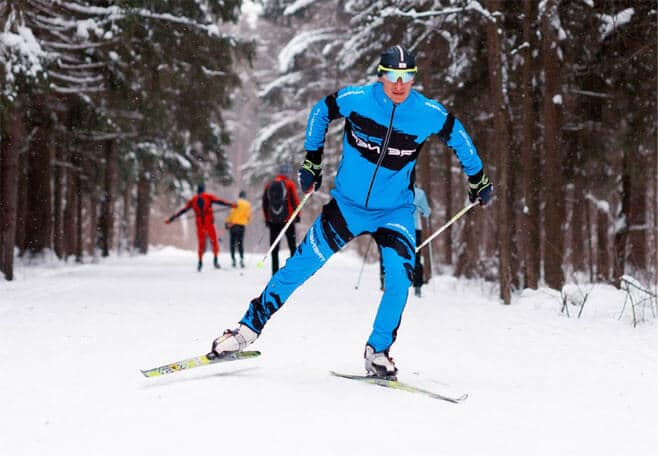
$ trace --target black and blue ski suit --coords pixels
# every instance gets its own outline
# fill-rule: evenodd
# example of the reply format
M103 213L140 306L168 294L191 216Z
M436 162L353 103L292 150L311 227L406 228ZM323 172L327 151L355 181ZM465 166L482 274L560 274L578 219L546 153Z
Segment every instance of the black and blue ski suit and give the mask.
M346 87L322 99L311 110L306 127L305 150L322 152L328 124L335 119L344 118L343 154L335 178L335 188L331 190L332 199L323 209L294 254L272 278L261 295L252 301L248 310L240 322L260 334L267 321L286 301L292 292L324 265L330 257L356 236L370 233L380 246L385 270L385 290L380 303L368 343L378 352L387 351L395 339L412 280L415 260L414 196L413 192L414 170L417 157L426 139L433 134L438 135L456 154L466 174L470 176L482 171L482 163L472 142L461 123L440 104L413 90L404 102L395 105L384 92L382 82L367 85ZM384 147L387 154L380 155Z

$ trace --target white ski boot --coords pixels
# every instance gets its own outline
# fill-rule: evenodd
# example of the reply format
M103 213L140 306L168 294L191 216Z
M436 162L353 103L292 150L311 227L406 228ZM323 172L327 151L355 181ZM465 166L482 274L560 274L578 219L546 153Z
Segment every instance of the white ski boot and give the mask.
M222 356L243 350L257 339L258 334L245 325L239 325L237 329L231 330L226 329L222 335L213 341L212 350L217 356Z
M365 368L368 375L392 380L396 380L396 375L398 371L394 363L392 358L389 357L387 351L383 352L375 352L373 347L369 345L366 345L364 354L365 362Z

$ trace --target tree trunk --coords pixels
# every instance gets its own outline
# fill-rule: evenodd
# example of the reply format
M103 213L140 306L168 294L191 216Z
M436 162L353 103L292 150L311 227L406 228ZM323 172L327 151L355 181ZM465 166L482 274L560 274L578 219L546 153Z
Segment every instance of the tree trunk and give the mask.
M73 168L72 163L68 161L68 157L64 157L69 164L64 171L66 183L62 225L64 256L66 260L70 256L75 255L76 235L75 227L76 222L77 193L75 176L78 171Z
M511 276L512 232L513 203L511 195L511 170L508 111L504 91L502 74L504 62L501 53L501 36L497 33L504 28L499 24L497 19L496 23L489 22L487 26L487 33L489 77L489 92L492 105L494 128L496 141L492 150L498 150L497 183L497 223L499 232L498 241L500 297L506 305L511 303ZM494 14L499 3L494 0L487 0L487 7Z
M75 214L74 209L74 196L75 194L73 182L73 170L67 167L65 170L65 179L66 183L64 201L62 224L64 256L65 259L74 254L74 239L75 233L74 226L74 218Z
M27 174L27 159L26 144L21 144L21 150L19 150L18 161L18 190L17 201L16 222L15 245L19 251L19 255L23 255L25 251L26 228L27 194L26 190L28 181ZM24 126L29 127L29 123L25 122ZM27 133L26 135L22 137L27 137Z
M83 233L83 221L82 208L83 204L82 191L82 158L79 152L76 152L74 156L75 158L74 165L80 170L74 175L76 192L75 199L75 211L76 215L75 218L76 222L75 229L76 233L75 240L76 238L75 249L75 260L78 264L83 262L83 246L84 242Z
M149 219L151 199L151 182L150 178L152 165L152 157L146 157L141 159L141 167L137 187L137 204L135 218L135 233L134 246L139 253L146 254L148 250L149 236L148 238L149 228Z
M604 209L597 205L597 276L597 281L610 282L610 266L609 253L610 249L608 236L609 228L609 213Z
M67 168L67 187L66 206L64 212L64 233L66 257L71 256L75 257L76 262L82 262L82 208L81 185L81 160L80 153L75 145L76 149L70 154L70 167Z
M130 239L129 231L130 210L132 198L132 179L130 174L125 178L122 200L123 205L122 210L122 216L119 228L118 252L120 253L124 250L128 251L130 247L129 239Z
M633 271L634 272L647 271L647 252L648 248L647 237L647 201L648 179L647 175L648 171L647 163L650 162L650 158L646 155L642 153L642 146L632 137L630 137L630 160L628 164L631 178L630 185L629 211L628 256L627 260Z
M632 195L631 192L632 179L630 162L632 153L627 145L623 149L622 172L622 188L620 197L621 203L620 211L615 220L614 245L613 270L613 282L619 288L621 277L625 272L626 255L629 231L629 227Z
M13 280L13 265L17 215L18 185L18 160L20 141L24 136L23 125L19 110L15 107L10 106L6 112L6 121L0 130L1 137L0 144L0 270L4 275L5 279L9 281Z
M105 175L100 218L99 223L99 235L100 233L99 246L103 257L107 257L112 247L112 240L114 221L114 204L116 188L117 172L117 154L114 140L106 140L104 145L105 147Z
M588 198L585 203L586 226L587 240L588 263L589 281L593 283L595 279L594 270L594 257L593 240L594 236L593 227L593 223L591 215L591 207L592 205Z
M571 259L572 265L575 271L585 271L585 255L586 251L583 247L585 244L584 232L585 220L585 214L587 210L587 202L584 191L585 179L582 169L584 163L579 159L575 167L576 171L574 182L574 187L572 211L571 224ZM576 152L580 155L583 151Z
M87 192L89 204L89 211L88 215L89 225L88 224L89 241L87 245L87 250L90 256L96 259L97 257L97 248L99 240L99 225L97 193L92 188Z
M64 153L61 147L56 145L55 148L55 162L53 168L53 184L54 189L53 208L53 248L56 255L60 259L65 257L63 219L63 203L65 180L66 171L63 166L64 160Z
M44 250L51 247L52 220L51 207L51 147L52 143L50 129L46 120L36 127L35 136L30 147L28 156L27 205L25 232L25 247L32 256L42 254Z
M97 257L100 236L99 233L99 201L102 190L102 165L100 162L99 143L89 143L84 146L87 152L83 158L82 168L84 178L82 182L81 195L84 195L83 202L84 218L83 229L87 233L83 248L95 261Z
M462 232L463 236L462 242L460 242L456 255L457 259L455 267L455 275L458 277L462 276L468 278L473 278L477 277L477 261L478 259L477 250L469 248L467 247L471 245L477 245L476 226L475 217L464 217L464 227Z
M561 63L558 54L559 43L555 25L559 23L559 19L556 0L547 0L541 26L542 32L542 46L545 81L544 106L544 193L547 197L545 203L545 225L544 265L545 279L548 286L559 291L562 287L564 280L562 265L564 254L564 236L562 226L565 218L564 199L563 155L561 138L562 108L562 101L560 67Z

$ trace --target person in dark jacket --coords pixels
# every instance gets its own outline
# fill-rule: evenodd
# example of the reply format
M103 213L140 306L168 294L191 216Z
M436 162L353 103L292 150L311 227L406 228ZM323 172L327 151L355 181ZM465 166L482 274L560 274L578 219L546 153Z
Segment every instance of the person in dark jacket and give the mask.
M322 157L326 132L331 121L344 118L342 154L331 195L333 199L323 207L322 213L311 226L296 252L272 278L260 295L252 300L237 328L226 331L213 341L212 350L218 357L241 350L258 338L271 316L284 305L290 295L350 241L358 235L372 235L381 248L385 271L385 287L364 352L364 364L368 375L395 379L398 370L388 352L396 338L412 281L415 260L414 195L413 187L417 157L425 141L432 135L437 135L456 154L468 179L468 193L470 200L486 205L492 197L493 187L485 173L482 162L470 137L460 122L441 104L412 89L417 69L414 55L402 46L395 46L382 53L377 69L378 81L372 84L346 87L322 99L312 107L306 127L305 142L306 158L299 172L300 187L304 193L316 191L322 183Z
M290 165L285 164L280 166L278 175L272 180L266 184L263 193L262 202L262 206L265 223L269 230L270 238L270 245L274 242L282 230L292 214L299 204L299 200L295 183L287 177L291 171ZM296 232L295 223L300 221L299 213L295 220L286 231L285 234L291 257L297 247L296 240ZM279 269L279 243L273 249L271 254L272 274L274 275Z
M212 194L206 193L204 184L200 183L197 187L197 194L188 200L186 204L177 212L164 222L169 224L176 219L191 209L194 211L197 231L198 245L198 261L197 270L201 272L203 264L203 255L205 251L206 241L207 236L210 240L214 257L213 262L215 268L219 269L220 265L218 260L219 246L217 234L214 222L213 204L229 207L236 207L236 204L219 198Z

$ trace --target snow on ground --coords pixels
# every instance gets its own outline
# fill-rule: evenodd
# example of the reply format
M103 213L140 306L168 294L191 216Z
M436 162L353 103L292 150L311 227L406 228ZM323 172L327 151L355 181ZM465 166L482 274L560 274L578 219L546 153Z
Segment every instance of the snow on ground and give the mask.
M393 353L404 380L444 393L470 393L468 401L456 405L421 396L331 377L328 370L362 373L362 351L379 298L377 265L367 265L358 291L355 287L362 261L350 253L338 255L291 298L252 347L264 353L259 359L203 367L158 378L145 379L138 370L207 352L212 339L235 324L269 278L269 265L262 271L255 268L260 255L249 256L246 270L227 268L228 256L220 255L224 270L209 269L196 273L194 252L162 247L147 256L110 258L95 264L63 264L17 265L15 282L0 282L0 455L38 455L361 455L658 455L658 320L652 318L633 329L629 311L618 321L624 294L608 286L594 286L580 319L561 314L558 293L545 290L517 294L511 306L500 305L493 285L439 277L425 287L423 298L410 297Z

